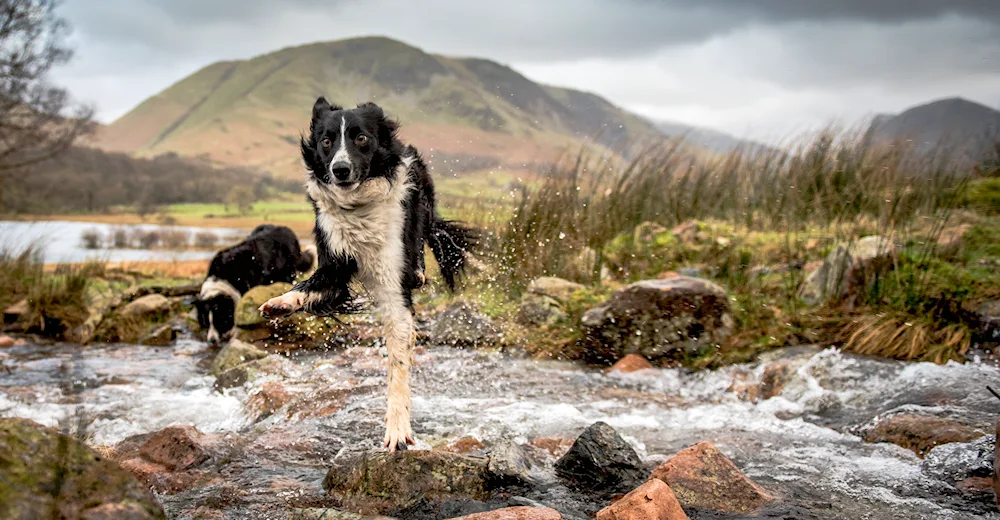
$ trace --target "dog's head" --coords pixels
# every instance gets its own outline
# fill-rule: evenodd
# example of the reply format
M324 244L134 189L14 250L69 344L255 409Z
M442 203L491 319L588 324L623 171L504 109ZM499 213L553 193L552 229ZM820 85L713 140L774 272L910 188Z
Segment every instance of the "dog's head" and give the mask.
M309 137L301 138L301 148L303 159L310 172L311 179L323 187L341 193L349 193L370 179L384 177L391 182L399 164L402 146L396 136L398 124L387 117L381 108L373 103L365 103L352 110L328 103L325 98L319 97L313 106Z
M221 295L206 299L197 299L194 303L200 328L207 331L207 340L210 344L215 345L227 341L234 331L235 303L230 297Z

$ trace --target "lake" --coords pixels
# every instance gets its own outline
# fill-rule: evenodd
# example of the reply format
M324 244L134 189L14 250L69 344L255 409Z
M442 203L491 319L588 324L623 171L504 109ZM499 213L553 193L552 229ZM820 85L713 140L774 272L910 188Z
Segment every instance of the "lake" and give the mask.
M235 242L250 230L227 228L203 228L183 226L167 226L151 224L127 225L64 221L41 221L33 222L11 221L0 221L0 249L18 251L32 245L42 248L45 263L76 263L92 260L112 262L165 261L185 261L211 258L224 244ZM160 231L165 233L178 232L185 233L193 237L198 233L207 231L218 235L217 249L207 250L120 248L107 248L91 249L84 246L83 233L94 232L106 243L111 235L117 230L124 230L130 236L140 232Z

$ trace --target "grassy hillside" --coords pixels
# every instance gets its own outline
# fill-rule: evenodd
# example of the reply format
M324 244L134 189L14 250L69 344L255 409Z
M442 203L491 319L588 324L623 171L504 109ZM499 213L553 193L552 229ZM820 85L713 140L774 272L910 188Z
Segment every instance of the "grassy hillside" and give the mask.
M258 166L283 175L298 177L301 173L295 142L307 125L310 107L318 95L349 106L371 98L403 123L403 137L429 154L466 157L471 160L448 165L447 171L468 171L464 164L491 163L511 169L529 169L535 164L547 164L563 151L590 140L614 149L656 143L663 136L649 123L592 94L536 84L510 68L488 60L432 55L392 39L372 37L326 42L284 49L244 61L219 62L205 67L150 98L102 130L97 143L107 149L150 156L168 152L204 157L223 164Z

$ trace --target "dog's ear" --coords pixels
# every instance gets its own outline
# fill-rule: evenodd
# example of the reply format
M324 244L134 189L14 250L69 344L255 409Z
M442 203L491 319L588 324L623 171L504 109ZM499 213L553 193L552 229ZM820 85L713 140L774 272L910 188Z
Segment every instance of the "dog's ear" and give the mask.
M398 122L387 117L382 108L372 102L361 103L358 107L366 116L370 117L376 121L378 132L377 138L379 146L388 147L395 138L399 127Z
M323 95L317 98L312 109L312 119L314 120L321 116L324 113L329 111L342 110L341 106L334 104L330 104Z

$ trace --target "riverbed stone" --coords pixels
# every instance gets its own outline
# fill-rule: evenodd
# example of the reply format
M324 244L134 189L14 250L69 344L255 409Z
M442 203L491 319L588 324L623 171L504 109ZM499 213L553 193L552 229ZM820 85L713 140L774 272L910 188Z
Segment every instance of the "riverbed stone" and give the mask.
M140 340L140 344L148 346L168 346L176 339L177 331L173 326L168 324L169 325L163 325L157 328Z
M516 321L522 325L537 326L550 326L555 325L561 321L565 320L568 316L559 301L554 298L543 295L531 293L524 293L521 298L516 317Z
M838 244L828 255L819 267L807 275L799 290L799 296L807 305L816 305L829 301L844 302L852 306L869 289L878 277L883 275L892 268L897 251L895 244L891 239L879 236L868 236L852 242Z
M625 374L647 369L654 368L652 364L647 360L638 354L627 354L608 369L608 373L615 372Z
M715 348L733 333L734 321L726 291L710 281L686 276L678 276L660 280L646 280L635 283L613 293L603 305L589 310L581 317L584 334L582 357L586 362L597 364L611 364L628 354L638 354L655 364L669 364L708 348Z
M555 464L556 475L568 481L574 488L598 492L622 492L632 489L646 477L638 456L630 444L623 439L612 427L603 421L599 421L588 427L576 440L567 452Z
M904 413L876 419L874 425L866 430L863 438L867 442L889 442L910 450L922 458L934 447L950 443L971 441L986 434L985 430L977 426L952 418Z
M167 314L171 308L171 303L169 299L160 294L150 294L141 297L129 303L122 308L120 313L123 317L130 318L149 318L154 316Z
M203 435L196 428L189 426L170 426L152 434L139 448L139 453L143 458L162 465L171 471L186 470L202 464L210 458L210 453L203 445Z
M481 441L473 437L462 437L436 449L443 451L447 451L452 453L465 454L476 452L485 448L485 444Z
M164 512L150 491L125 470L112 461L102 457L80 442L55 430L26 419L16 418L0 418L0 518L16 520L42 518L106 518L110 511L126 512L130 515L124 518L146 519L165 519Z
M451 520L561 520L563 516L557 511L547 507L519 506L514 506L461 516L452 518Z
M562 304L569 302L575 292L587 289L584 285L557 277L540 277L530 281L527 289L528 293L544 296L551 298Z
M270 416L287 404L291 401L293 396L285 387L283 383L276 381L269 381L261 385L261 386L249 395L247 402L247 408L255 413L258 420Z
M323 482L324 488L347 509L368 514L383 514L415 505L419 500L484 499L489 495L488 458L455 454L441 451L407 450L393 453L365 453L340 460L328 472Z
M9 336L4 335L0 335L0 348L8 348L14 346L16 343L15 339Z
M234 338L227 342L213 360L210 369L210 374L217 376L230 369L251 361L267 357L269 354L265 351L253 345L246 343Z
M279 282L274 284L257 286L250 289L242 295L236 307L235 316L235 322L236 326L244 328L252 328L265 324L268 320L262 316L259 307L271 298L279 296L291 290L293 286L291 283Z
M953 484L971 478L992 476L993 470L993 459L996 447L996 438L992 435L987 435L967 442L955 442L934 447L926 454L921 466L923 472L937 479Z
M530 484L532 480L530 473L532 465L524 451L519 445L509 439L505 439L490 447L487 455L488 459L487 468L496 485L521 484Z
M727 457L710 442L703 442L680 451L651 472L651 478L658 478L668 485L684 508L689 508L738 514L752 514L776 499L750 479Z
M501 330L493 323L491 319L480 312L468 300L460 299L450 303L434 317L427 330L431 342L440 345L467 346L487 346L495 344L500 340Z
M597 520L688 520L687 516L671 488L659 479L652 478L617 501L601 510L597 514Z

